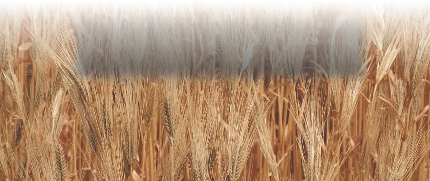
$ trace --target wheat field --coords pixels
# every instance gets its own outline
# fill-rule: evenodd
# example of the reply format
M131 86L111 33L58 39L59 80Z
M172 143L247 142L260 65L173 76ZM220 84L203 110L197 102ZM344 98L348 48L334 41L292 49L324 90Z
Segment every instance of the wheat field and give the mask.
M430 4L421 4L381 2L367 3L350 2L268 3L264 2L244 3L202 3L189 1L177 3L173 2L154 3L20 3L0 2L0 180L159 180L312 180L430 180L429 129L430 79L429 75L430 45Z

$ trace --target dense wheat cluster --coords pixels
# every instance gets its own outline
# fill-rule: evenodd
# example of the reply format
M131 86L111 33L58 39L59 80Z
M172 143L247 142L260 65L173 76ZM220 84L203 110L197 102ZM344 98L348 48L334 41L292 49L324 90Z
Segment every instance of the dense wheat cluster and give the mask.
M13 4L0 2L0 180L109 180L301 180L430 180L429 129L430 82L429 77L430 47L430 8L429 4L365 3L281 3L277 4L209 3L60 4Z

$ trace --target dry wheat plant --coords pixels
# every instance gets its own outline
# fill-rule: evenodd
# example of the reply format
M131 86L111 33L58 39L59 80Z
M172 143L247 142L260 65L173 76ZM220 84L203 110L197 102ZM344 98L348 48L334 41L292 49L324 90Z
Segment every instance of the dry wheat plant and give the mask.
M429 73L430 51L430 4L393 3L375 2L370 3L344 2L331 3L311 2L255 3L215 2L201 3L194 1L107 3L14 3L1 1L0 7L0 180L164 180L314 180L430 180L429 128L430 80Z

